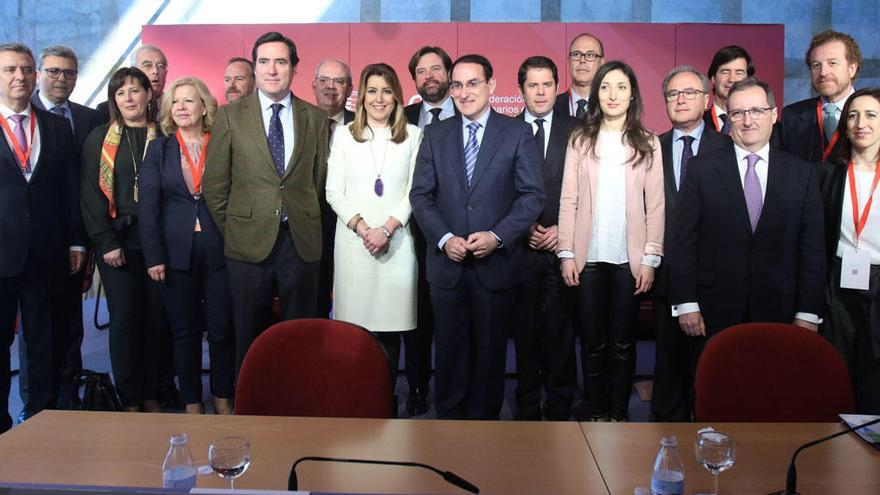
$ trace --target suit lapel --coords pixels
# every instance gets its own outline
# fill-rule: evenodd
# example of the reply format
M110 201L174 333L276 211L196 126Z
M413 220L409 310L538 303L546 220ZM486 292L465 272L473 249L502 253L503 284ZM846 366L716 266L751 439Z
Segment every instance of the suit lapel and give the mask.
M291 108L293 115L294 145L290 159L286 166L284 174L282 176L282 181L287 179L296 166L300 155L297 151L303 149L306 136L310 133L308 127L308 121L305 108L301 101L291 95Z
M444 150L445 159L434 165L440 169L448 169L455 176L463 190L467 193L468 189L467 185L464 158L464 144L461 118L446 119L451 122L447 125L446 120L442 122L444 135L438 137L438 142L443 143L448 143ZM441 123L435 125L439 127Z
M740 178L738 166L735 153L731 144L728 153L724 153L719 161L716 162L716 171L729 199L729 204L733 206L742 222L744 228L751 234L751 224L746 203L741 179Z
M503 121L496 116L493 110L490 109L490 114L481 140L470 188L468 195L476 188L485 171L495 154L497 148L501 141L501 136L503 128Z
M771 221L771 215L775 214L780 200L782 184L786 183L785 176L786 169L780 161L778 156L771 150L769 156L767 182L765 189L766 191L760 217L755 232L756 236L761 235L763 231L767 229L766 225Z
M270 167L273 173L277 174L272 156L269 150L266 131L263 122L261 104L256 92L241 101L242 111L245 115L247 119L251 121L251 125L242 125L250 135L250 142L257 143L256 150L260 159Z
M662 158L664 166L663 166L666 197L666 203L673 203L672 207L677 200L677 188L674 171L674 167L672 151L672 130L660 137Z
M186 196L191 196L183 174L182 167L189 166L182 155L179 143L175 135L172 135L167 138L165 152L165 156L168 160L163 159L163 163L166 162L171 163L172 170L169 172L177 185Z
M34 113L36 119L39 135L39 140L40 146L39 155L36 162L31 159L32 174L30 180L31 184L43 175L45 168L49 166L46 161L51 149L55 149L54 134L49 128L49 124L41 113L42 111L35 108Z

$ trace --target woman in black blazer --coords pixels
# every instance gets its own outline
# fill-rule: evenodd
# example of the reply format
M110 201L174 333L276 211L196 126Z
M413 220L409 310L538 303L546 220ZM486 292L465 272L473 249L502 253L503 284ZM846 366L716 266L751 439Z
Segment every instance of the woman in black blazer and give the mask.
M880 88L864 88L852 94L844 106L836 133L838 141L829 158L829 163L821 163L822 189L825 205L827 253L829 260L829 282L826 313L821 333L837 347L847 362L854 385L858 412L865 414L880 414L880 284L880 211L876 191L880 177ZM863 280L849 280L853 270L861 268Z
M196 78L184 77L174 81L162 97L160 114L162 127L167 136L156 140L150 145L140 173L139 225L147 270L151 279L162 284L161 294L168 314L174 341L175 364L187 413L203 413L201 378L201 332L207 328L211 369L211 385L216 412L230 415L234 380L234 342L229 284L227 277L222 236L210 215L201 193L201 182L210 130L218 104L203 82Z

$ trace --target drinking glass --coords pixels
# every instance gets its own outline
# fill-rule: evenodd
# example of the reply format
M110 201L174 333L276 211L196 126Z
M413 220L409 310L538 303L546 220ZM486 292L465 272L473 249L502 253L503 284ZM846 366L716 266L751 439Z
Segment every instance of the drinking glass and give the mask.
M224 437L212 442L209 447L208 457L210 465L215 472L221 477L229 480L230 489L234 489L234 479L242 475L248 468L251 462L251 456L250 447L247 439L243 437Z
M697 460L713 475L714 487L712 494L717 495L719 492L719 474L724 471L732 467L735 461L735 441L732 436L722 432L711 430L706 430L698 432L695 443L695 452Z

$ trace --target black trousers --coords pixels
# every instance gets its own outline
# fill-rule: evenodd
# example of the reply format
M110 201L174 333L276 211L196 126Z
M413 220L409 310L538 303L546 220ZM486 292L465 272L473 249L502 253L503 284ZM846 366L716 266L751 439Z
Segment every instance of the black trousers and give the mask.
M681 330L677 318L672 317L670 306L665 298L654 297L653 304L656 337L655 354L655 365L652 400L652 411L654 422L685 422L691 420L694 406L694 383L697 362L705 344L705 337L690 337Z
M294 246L287 225L283 224L279 229L274 247L268 257L260 263L251 263L227 259L227 266L231 291L236 353L236 370L239 369L250 346L254 339L273 323L273 304L276 285L279 293L282 320L314 317L316 313L319 266L319 262L306 262L301 259Z
M626 420L636 361L636 351L635 324L638 306L634 297L635 283L628 263L617 265L606 263L588 263L580 275L580 283L578 289L578 307L580 322L578 330L581 340L581 354L586 402L593 418L609 417L619 420Z
M427 392L432 370L432 346L434 334L434 322L430 291L426 276L426 241L414 218L411 218L409 225L413 237L418 268L417 295L417 328L405 335L405 365L407 372L408 383L411 391L417 387Z
M8 410L8 400L11 380L10 365L10 347L14 339L15 324L19 308L21 313L21 336L27 347L26 373L22 380L26 381L28 389L28 398L24 406L25 418L30 417L44 409L54 408L57 396L59 374L53 358L55 336L65 329L61 320L64 291L64 276L68 269L67 260L62 258L54 261L38 261L31 258L26 262L23 270L19 275L11 277L0 277L0 352L0 432L6 431L12 427L12 420Z
M522 284L518 287L514 312L513 333L516 349L517 384L516 393L517 419L541 420L542 414L540 401L542 384L548 394L544 413L549 420L567 420L570 416L570 410L577 387L575 347L574 318L576 291L564 285L559 267L559 261L554 253L529 250Z
M492 291L482 286L473 268L464 268L457 286L451 290L432 286L430 291L435 317L435 347L436 351L435 400L438 419L498 419L504 393L504 379L507 338L515 296L515 289Z
M411 345L411 340L415 333L413 329L408 331L392 332L371 332L379 341L385 349L388 356L388 362L393 381L396 381L398 371L401 345L402 340L405 346ZM411 382L410 371L407 369L408 380Z
M146 400L158 400L159 364L159 351L158 332L163 310L158 284L148 278L142 250L124 249L125 263L121 268L114 268L105 263L101 254L97 255L97 264L106 294L110 324L110 334L109 338L111 365L116 386L123 407L139 406Z
M235 364L235 343L232 322L232 306L226 265L209 262L202 235L195 232L192 247L190 270L167 270L165 283L161 291L169 319L174 343L174 357L183 403L188 404L202 403L202 385L201 378L202 352L201 339L203 330L207 329L210 361L210 379L212 394L217 397L231 399L233 395Z

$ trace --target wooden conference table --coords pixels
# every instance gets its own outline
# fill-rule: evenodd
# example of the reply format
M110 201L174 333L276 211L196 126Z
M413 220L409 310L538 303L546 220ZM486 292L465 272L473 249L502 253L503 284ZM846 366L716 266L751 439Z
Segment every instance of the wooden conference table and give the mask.
M677 434L686 468L687 494L702 493L711 487L711 476L694 460L693 439L700 424L631 424L556 422L486 422L419 420L380 420L114 413L45 411L0 437L0 481L123 486L161 486L161 466L171 433L186 432L197 464L207 464L207 446L213 439L229 435L247 435L252 447L253 465L236 483L237 488L285 489L291 461L305 455L352 457L423 462L453 472L478 485L485 494L632 494L635 486L647 486L661 436ZM797 445L843 429L835 423L803 424L716 424L715 428L732 434L737 440L737 462L732 469L721 476L723 494L764 494L783 488L788 461ZM880 453L850 434L802 453L798 460L799 490L802 494L880 494ZM305 463L297 468L301 489L345 492L462 493L432 473L415 468ZM214 476L199 476L198 486L224 488L227 483Z

